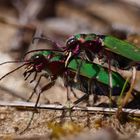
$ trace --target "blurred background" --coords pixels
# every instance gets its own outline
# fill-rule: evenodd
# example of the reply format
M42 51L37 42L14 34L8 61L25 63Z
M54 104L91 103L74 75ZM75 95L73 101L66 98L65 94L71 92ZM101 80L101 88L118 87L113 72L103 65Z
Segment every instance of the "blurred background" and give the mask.
M50 39L56 42L62 48L65 44L67 38L74 34L81 33L109 34L117 37L121 39L126 40L140 47L140 6L140 1L136 0L71 0L0 0L0 62L4 62L10 60L21 60L23 56L26 52L30 50L51 47L48 41L40 44L36 40L35 44L31 43L33 36L41 36L42 34L46 36ZM1 99L6 100L16 100L21 99L26 100L29 96L35 84L35 83L29 85L29 81L25 82L22 74L24 71L24 67L14 73L9 75L3 79L0 83L0 93ZM66 101L66 94L63 93L67 91L63 86L63 81L58 79L57 84L50 90L49 90L47 95L43 93L44 98L42 98L42 102L60 102L62 103ZM10 71L20 64L7 64L0 66L0 76L2 76L6 73Z

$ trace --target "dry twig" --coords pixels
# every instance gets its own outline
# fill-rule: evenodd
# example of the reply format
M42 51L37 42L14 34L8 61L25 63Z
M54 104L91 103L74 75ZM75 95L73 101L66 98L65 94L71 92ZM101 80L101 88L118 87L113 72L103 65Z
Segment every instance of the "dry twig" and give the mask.
M111 114L115 114L118 109L119 108L112 108L96 107L84 107L76 106L72 108L72 111L89 111L91 113L98 113ZM0 101L0 106L7 106L11 107L24 108L24 109L27 108L31 108L33 109L35 105L35 103L28 102L18 101L11 102L5 101ZM40 109L44 109L59 110L67 110L70 108L62 105L54 104L38 104L38 107L36 108ZM128 109L124 108L122 109L124 113L126 113L130 114L134 116L140 117L140 110L138 109Z

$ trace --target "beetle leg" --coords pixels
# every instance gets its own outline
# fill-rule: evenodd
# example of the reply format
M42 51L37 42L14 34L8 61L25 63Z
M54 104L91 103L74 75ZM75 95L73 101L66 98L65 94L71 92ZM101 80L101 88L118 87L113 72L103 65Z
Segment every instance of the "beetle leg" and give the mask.
M78 98L78 97L75 92L73 88L74 87L76 83L74 83L72 79L71 79L65 78L65 81L67 79L67 81L64 82L69 84L67 84L70 88L70 93L71 91L73 95L77 100ZM67 94L69 94L68 92Z
M67 91L67 101L70 101L69 92L69 84L68 86L69 82L69 78L68 80L69 76L68 78L68 72L65 72L64 75L64 86L66 87Z
M72 79L68 79L69 77L68 73L66 72L64 76L65 86L67 89L67 101L70 101L69 92L73 92L71 93L75 96L74 97L78 99L78 98L75 92L72 87L73 83L74 85L73 81L70 80Z
M41 88L41 90L38 95L35 105L34 110L34 112L33 112L29 122L26 127L20 134L24 133L29 127L31 124L33 120L34 116L36 112L35 112L37 108L38 103L42 92L43 92L47 90L52 87L55 83L55 80L48 83L48 84ZM41 77L43 76L39 76ZM42 78L40 78L40 79L41 79Z
M55 82L55 80L52 81L48 83L48 84L41 88L41 90L38 95L38 97L36 101L35 107L36 109L40 98L41 93L49 89L53 86L54 86Z
M24 78L25 81L29 78L32 73L33 72L29 72L27 76L27 72L26 75L25 77L24 75L25 80Z
M34 78L29 82L31 83L36 80L37 74L37 72L35 72Z
M74 80L74 82L80 82L80 79L79 81L80 78L79 79L80 72L81 67L82 65L82 61L85 59L82 59L82 60L79 64L76 60L77 65L77 69L76 74Z
M78 99L78 97L72 87L70 85L70 89L74 96L74 97Z
M95 103L96 103L98 99L98 94L97 96L98 93L96 89L97 87L98 89L98 85L95 79L94 81L92 78L91 87L91 92L93 96L93 101L92 105L93 107ZM93 83L93 87L92 85ZM95 94L95 92L96 92L96 93Z
M86 99L88 99L89 95L90 95L92 90L91 91L92 84L91 86L92 82L92 80L95 78L93 78L89 80L88 83L88 88L87 93L84 94L84 95L74 102L75 105ZM87 103L88 105L90 104L88 103Z
M74 102L75 105L88 98L89 95L87 93L85 94L80 98Z
M27 101L29 102L36 91L37 88L42 78L43 77L44 77L48 78L49 76L48 74L47 76L45 72L43 75L42 73L39 77L39 79L38 79L36 84L33 90L33 91ZM35 76L36 76L36 75L35 74Z
M27 101L28 102L29 102L36 91L36 87L37 88L39 84L41 79L44 75L40 75L38 80L37 81L37 82L33 90L33 91Z
M109 94L110 102L112 105L112 87L113 89L112 82L112 74L111 65L111 61L110 54L106 51L104 52L108 55L105 56L107 56L108 66L109 80Z

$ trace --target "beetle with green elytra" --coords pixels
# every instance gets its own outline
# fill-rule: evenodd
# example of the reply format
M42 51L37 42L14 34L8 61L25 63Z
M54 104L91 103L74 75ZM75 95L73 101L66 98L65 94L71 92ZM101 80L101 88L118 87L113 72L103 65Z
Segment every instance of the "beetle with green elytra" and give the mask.
M110 64L115 66L121 69L128 69L132 66L134 66L139 65L140 59L140 48L137 47L125 41L119 39L115 37L108 35L97 35L93 33L89 33L91 34L78 34L74 35L67 40L66 43L66 50L68 54L68 56L66 62L67 64L71 57L75 57L80 56L82 57L81 52L84 52L86 59L93 61L95 57L102 61L108 63L110 60Z
M92 61L96 58L100 61L104 63L109 63L107 64L112 65L120 69L128 69L132 67L133 66L139 66L140 62L140 48L139 48L136 46L127 42L128 41L121 40L117 38L110 35L99 35L92 33L86 33L88 34L82 33L84 34L78 34L74 35L67 39L66 44L62 47L56 43L57 42L51 40L46 37L34 37L33 40L38 39L48 40L48 41L53 44L51 45L61 51L66 53L67 55L67 59L65 62L67 66L68 63L70 58L71 59L73 57L81 57L82 59L86 59Z
M140 59L140 48L137 47L125 41L119 39L115 37L108 35L97 35L93 33L89 33L91 34L78 34L74 35L67 40L66 43L66 50L67 54L66 67L69 62L70 59L73 58L80 57L81 59L85 59L90 61L94 61L96 59L95 58L102 64L107 63L108 65L109 76L110 78L109 83L110 87L112 87L111 68L111 66L115 66L116 68L123 69L129 69L134 66L135 67L138 69L139 69ZM112 92L110 89L110 97L112 93ZM133 80L134 82L135 78L135 76Z
M1 80L11 73L22 67L26 66L26 71L25 69L24 75L25 79L28 79L30 75L34 73L34 78L30 81L32 82L37 79L37 75L40 74L39 78L35 87L29 99L31 98L36 91L37 86L40 82L41 78L45 76L48 79L50 79L50 82L45 86L41 89L37 100L36 105L36 107L40 97L40 95L42 92L50 88L54 85L56 80L59 76L63 78L65 81L65 85L68 86L72 86L74 82L76 88L79 88L79 90L88 92L89 91L88 87L96 91L96 94L103 95L108 95L109 79L108 69L97 64L90 62L86 60L82 60L81 58L74 58L70 60L66 68L65 65L65 61L67 57L62 53L60 52L47 50L45 49L41 49L39 50L35 50L27 52L26 56L27 54L35 52L29 59L24 59L22 65L3 76L0 79ZM116 72L112 71L112 95L119 95L122 89L125 82L125 80L121 75ZM74 78L77 74L77 70L78 72L78 81L76 82L75 83ZM125 92L129 89L129 84L127 84ZM74 102L77 103L81 101L81 98ZM7 63L12 63L13 61L10 61L11 62L6 62L1 64L1 65ZM89 93L85 95L83 95L82 100L86 95L87 97ZM101 86L103 89L107 89L106 91L104 90L100 90ZM20 61L15 61L13 62L22 62ZM90 85L88 86L88 81L90 81L89 83ZM44 72L43 74L41 73Z
M140 58L140 48L137 47L125 41L119 39L115 37L107 35L97 35L93 33L88 33L90 34L78 34L74 35L67 40L65 45L61 50L61 51L66 53L67 57L65 64L66 68L69 63L70 59L76 58L79 57L83 60L83 59L86 60L93 62L97 57L98 61L98 62L107 63L108 65L108 69L110 77L109 84L111 88L112 86L111 71L111 67L112 65L120 69L129 69L133 66L136 66L134 67L139 68ZM38 38L39 39L44 39L48 40L48 39L44 37L37 38L39 37L35 37L34 39ZM52 42L56 48L59 48L57 44L54 42ZM111 89L110 91L110 96L111 94Z

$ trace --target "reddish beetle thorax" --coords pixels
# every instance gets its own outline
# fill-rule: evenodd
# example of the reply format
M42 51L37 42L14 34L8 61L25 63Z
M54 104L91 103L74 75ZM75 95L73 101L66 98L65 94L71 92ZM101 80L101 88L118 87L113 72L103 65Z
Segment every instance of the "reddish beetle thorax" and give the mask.
M92 51L94 53L98 53L101 49L102 51L102 43L98 38L95 40L85 40L82 38L79 39L80 44L80 48L79 46L76 48L80 49L78 50L79 52L81 48L81 50L85 50Z

